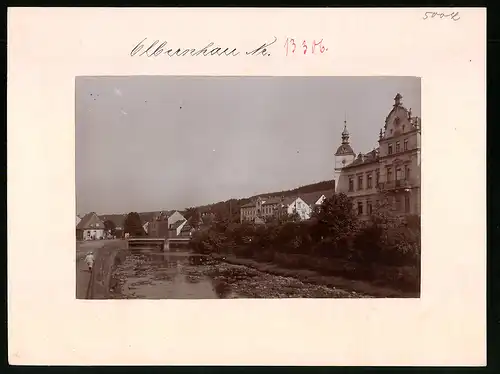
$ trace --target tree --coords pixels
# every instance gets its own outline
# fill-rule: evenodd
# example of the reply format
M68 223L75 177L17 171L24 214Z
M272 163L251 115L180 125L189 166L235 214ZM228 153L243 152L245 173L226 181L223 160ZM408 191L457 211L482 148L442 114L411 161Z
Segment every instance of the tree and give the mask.
M201 217L201 222L204 226L208 226L207 227L212 225L214 221L214 215L211 213L209 213Z
M115 235L116 233L116 225L113 221L109 220L105 220L107 221L104 221L105 230L107 230L111 235Z
M124 231L125 233L129 233L130 236L145 236L145 232L139 214L136 212L130 212L126 217L124 223Z
M280 215L279 214L278 221L281 223L293 222L297 223L301 221L301 218L297 211L295 211L295 210L291 213L286 212Z
M196 229L198 228L201 222L201 216L199 211L198 208L192 207L191 207L186 210L186 218L189 222L192 227Z
M388 193L384 191L380 193L379 204L375 207L375 211L372 215L371 219L374 224L382 226L384 229L396 227L400 226L402 223L402 218L397 215L394 211L394 205L392 202L392 196Z
M341 192L340 194L335 194L330 198L325 199L321 206L317 207L313 213L313 218L316 220L318 228L318 233L322 236L328 236L336 240L342 240L358 230L358 220L353 210L353 205L351 199Z

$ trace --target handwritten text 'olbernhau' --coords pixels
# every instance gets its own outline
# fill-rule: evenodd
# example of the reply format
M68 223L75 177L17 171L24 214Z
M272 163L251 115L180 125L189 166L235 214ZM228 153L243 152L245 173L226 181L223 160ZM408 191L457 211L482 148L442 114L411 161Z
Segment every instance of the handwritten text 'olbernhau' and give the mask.
M274 37L272 41L266 41L247 48L227 47L220 46L213 42L210 42L202 47L192 48L187 48L176 46L172 46L170 42L145 38L140 41L133 47L129 53L131 57L155 58L164 57L170 58L191 56L192 57L199 57L222 56L226 57L249 56L255 56L268 57L274 54L281 53L286 56L299 55L320 55L326 53L328 50L322 38L310 40L291 37L284 37L282 43L278 42L278 38Z

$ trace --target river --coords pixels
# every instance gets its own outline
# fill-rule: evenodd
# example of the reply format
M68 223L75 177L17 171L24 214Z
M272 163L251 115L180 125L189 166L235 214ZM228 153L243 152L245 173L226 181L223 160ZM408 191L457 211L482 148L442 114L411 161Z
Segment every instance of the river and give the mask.
M210 256L193 253L185 249L171 249L168 253L151 249L120 250L116 258L110 286L110 297L116 299L208 299L231 298L358 298L363 296L357 293L320 285L304 283L294 278L268 274L246 266L231 264L214 259Z

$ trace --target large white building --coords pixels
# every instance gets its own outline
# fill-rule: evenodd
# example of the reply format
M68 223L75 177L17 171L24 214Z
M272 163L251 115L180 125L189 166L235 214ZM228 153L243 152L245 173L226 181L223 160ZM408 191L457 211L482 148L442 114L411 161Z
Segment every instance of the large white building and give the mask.
M335 177L336 192L342 192L353 199L354 208L359 216L369 217L375 208L381 201L382 194L388 197L395 212L401 214L420 214L420 194L421 158L420 153L421 131L421 118L412 116L411 109L406 109L402 104L402 96L398 93L394 99L394 106L387 116L383 127L380 131L377 148L367 153L356 154L350 145L349 134L345 121L342 136L342 141L335 154Z

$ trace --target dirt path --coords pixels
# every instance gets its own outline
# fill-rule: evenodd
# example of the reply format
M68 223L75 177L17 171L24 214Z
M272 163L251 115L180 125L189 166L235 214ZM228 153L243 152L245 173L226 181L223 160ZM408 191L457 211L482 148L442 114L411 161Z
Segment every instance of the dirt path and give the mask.
M104 272L108 265L107 259L110 255L112 251L116 251L117 249L126 245L124 241L120 240L103 240L99 241L77 242L76 249L76 299L84 299L95 298L95 294L99 295L106 286L102 283L96 286L92 284L97 279L99 282L104 283L106 279L102 277L102 272ZM96 258L94 270L94 274L90 273L84 260L86 255L89 251L93 251ZM94 291L97 287L97 292Z

